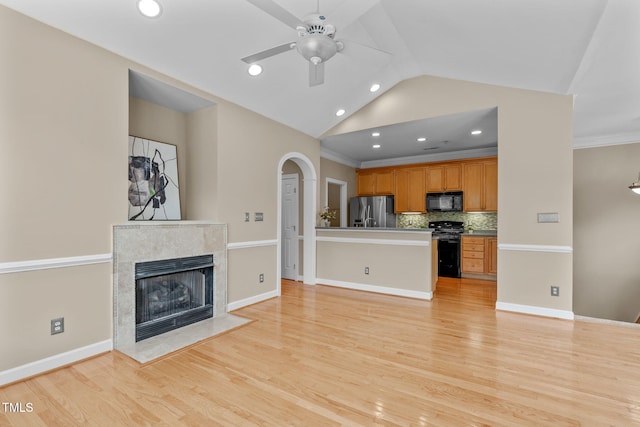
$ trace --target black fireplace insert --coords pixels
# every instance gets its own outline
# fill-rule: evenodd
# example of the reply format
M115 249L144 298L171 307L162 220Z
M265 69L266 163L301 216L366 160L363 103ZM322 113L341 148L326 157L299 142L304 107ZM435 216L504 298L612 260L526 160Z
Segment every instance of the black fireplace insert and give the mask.
M203 255L190 257L135 263L136 305L136 342L209 318L214 316L214 270L213 255Z

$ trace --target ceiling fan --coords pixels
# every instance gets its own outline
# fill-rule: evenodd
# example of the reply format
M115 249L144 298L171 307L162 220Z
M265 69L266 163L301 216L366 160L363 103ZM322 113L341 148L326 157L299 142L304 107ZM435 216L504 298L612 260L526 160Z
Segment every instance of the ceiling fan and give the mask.
M261 60L295 49L309 62L309 86L316 86L324 83L324 64L337 53L342 51L344 47L344 42L335 39L336 29L334 25L326 21L326 17L319 12L319 0L317 2L316 12L308 15L301 20L271 0L246 0L250 3L297 31L298 35L297 41L286 43L254 54L241 59L248 64L254 64Z

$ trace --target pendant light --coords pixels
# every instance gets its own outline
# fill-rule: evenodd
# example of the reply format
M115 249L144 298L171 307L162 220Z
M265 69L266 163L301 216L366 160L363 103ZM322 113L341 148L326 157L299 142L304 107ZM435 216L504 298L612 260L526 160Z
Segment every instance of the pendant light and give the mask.
M628 188L632 190L634 193L639 194L640 194L640 172L637 181L635 182L630 186Z

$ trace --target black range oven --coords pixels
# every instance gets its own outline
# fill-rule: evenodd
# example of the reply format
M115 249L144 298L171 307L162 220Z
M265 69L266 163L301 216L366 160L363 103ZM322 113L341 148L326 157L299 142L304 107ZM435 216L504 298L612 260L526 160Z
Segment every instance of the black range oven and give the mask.
M437 238L438 246L438 276L445 277L461 278L461 236L464 231L464 223L457 221L434 221L429 223L429 228L433 230L433 237Z

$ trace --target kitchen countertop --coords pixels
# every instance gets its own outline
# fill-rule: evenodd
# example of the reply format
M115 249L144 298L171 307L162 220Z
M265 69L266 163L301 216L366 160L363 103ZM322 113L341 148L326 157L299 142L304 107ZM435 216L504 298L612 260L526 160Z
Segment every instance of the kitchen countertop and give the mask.
M317 226L315 230L338 231L353 231L386 232L433 232L433 229L423 228L406 228L384 227L325 227Z
M357 231L390 232L433 232L433 229L425 228L406 228L384 227L327 227L317 226L315 230L323 230L338 231L342 230L347 231ZM492 237L497 236L497 230L474 230L473 232L465 231L462 236L467 236Z
M474 230L471 234L468 230L463 233L463 236L477 236L484 237L488 236L490 237L497 236L497 230Z

